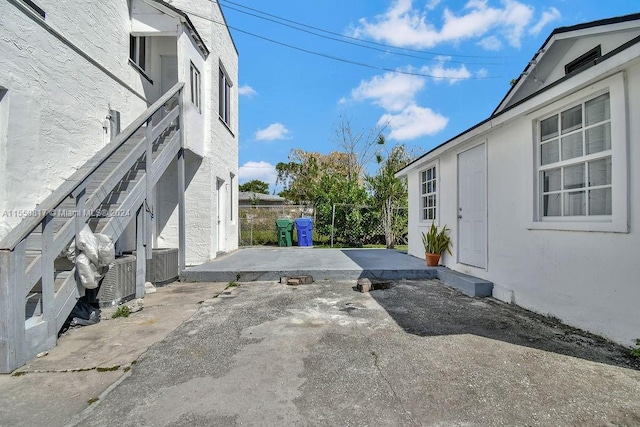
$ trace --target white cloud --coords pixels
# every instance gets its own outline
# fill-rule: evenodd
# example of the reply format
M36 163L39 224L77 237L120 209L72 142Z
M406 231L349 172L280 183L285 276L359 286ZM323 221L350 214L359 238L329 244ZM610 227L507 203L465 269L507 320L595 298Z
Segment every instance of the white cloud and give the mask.
M352 90L352 98L357 101L370 100L375 104L389 111L400 111L413 101L417 92L424 88L425 82L424 77L388 72L381 76L376 76L368 81L362 81L358 87Z
M244 85L244 86L239 87L238 92L239 95L244 96L252 97L256 95L257 95L257 93L252 87L248 85Z
M239 182L242 183L257 179L269 183L271 188L275 188L275 184L277 176L277 173L274 165L264 161L256 162L252 161L247 162L239 168Z
M549 9L543 12L541 17L539 21L535 25L529 29L529 33L533 35L537 35L547 24L560 18L561 14L559 10L554 7L550 7Z
M510 45L518 47L525 27L530 24L533 14L533 7L515 0L502 0L502 7L489 7L486 0L471 0L467 2L462 13L457 15L446 7L441 19L436 20L444 22L440 29L428 21L427 13L413 8L412 0L396 0L386 12L373 18L371 22L365 18L359 19L359 24L353 31L353 35L357 37L365 37L399 46L408 46L418 48L429 48L442 43L448 42L455 43L463 40L485 36L490 30L497 30L506 38Z
M502 42L495 36L489 36L480 40L477 44L483 48L484 49L490 51L497 51L501 49L502 47Z
M480 69L476 72L476 77L479 78L486 78L489 74L488 70L484 68Z
M435 9L439 4L440 4L441 0L432 0L428 1L426 5L425 4L426 9L431 10Z
M266 128L259 130L255 133L255 139L260 141L261 140L270 141L275 140L286 139L290 133L290 131L283 124L279 123L273 123Z
M403 111L397 114L388 113L383 115L378 122L378 125L387 125L391 130L388 138L402 141L414 139L426 135L433 135L444 129L448 123L448 119L430 109L413 104L404 109Z
M457 68L447 68L444 66L445 62L451 60L451 57L438 56L436 59L439 61L435 66L426 66L421 69L421 73L431 75L435 81L449 80L449 84L453 84L461 80L470 78L471 74L464 64Z
M361 81L358 87L352 90L350 99L354 101L369 101L385 110L385 114L378 120L378 125L387 126L390 130L389 139L402 140L408 140L427 135L434 135L446 127L448 119L428 108L419 106L416 100L416 96L425 86L427 77L389 72L366 81ZM445 64L449 57L439 57L436 65L419 69L420 73L433 75L436 81L447 80L451 83L471 77L471 73L463 65L457 68L446 68ZM344 104L348 101L343 97L338 103Z

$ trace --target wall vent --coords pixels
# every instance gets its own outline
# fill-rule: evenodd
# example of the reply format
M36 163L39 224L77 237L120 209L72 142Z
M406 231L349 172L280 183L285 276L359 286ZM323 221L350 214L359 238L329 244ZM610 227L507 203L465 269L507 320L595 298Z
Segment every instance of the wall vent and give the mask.
M581 71L596 64L597 60L601 57L601 46L599 45L569 63L565 65L565 74L569 74L574 72Z

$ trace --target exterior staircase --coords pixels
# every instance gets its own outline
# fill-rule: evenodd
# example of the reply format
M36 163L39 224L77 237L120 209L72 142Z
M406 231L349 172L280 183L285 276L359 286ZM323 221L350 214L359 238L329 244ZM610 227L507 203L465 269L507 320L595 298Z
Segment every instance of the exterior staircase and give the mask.
M39 353L55 346L58 333L79 298L84 295L84 289L76 278L75 266L66 257L67 248L87 223L94 233L102 233L111 237L114 242L120 238L132 220L136 225L136 254L147 254L136 259L136 297L144 296L146 259L151 257L153 203L151 197L154 186L171 163L177 157L178 171L179 217L180 243L179 268L184 270L184 148L183 83L177 83L110 143L95 155L48 197L0 242L0 373L11 372Z

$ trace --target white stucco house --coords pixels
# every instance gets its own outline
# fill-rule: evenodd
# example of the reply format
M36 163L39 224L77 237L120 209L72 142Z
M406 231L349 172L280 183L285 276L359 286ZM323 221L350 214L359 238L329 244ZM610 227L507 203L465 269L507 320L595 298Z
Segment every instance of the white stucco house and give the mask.
M0 46L0 131L0 212L7 214L0 217L1 237L21 219L10 211L33 209L92 156L110 141L116 113L122 130L179 81L185 83L186 213L186 260L188 264L200 263L237 247L237 226L234 218L237 166L238 105L237 97L238 55L218 3L208 0L186 1L134 0L92 1L10 0L0 5L0 17L3 36ZM156 185L154 204L158 205L154 238L160 247L177 246L176 194L164 190L176 173L173 164Z
M61 254L85 224L115 240L118 251L136 251L151 259L151 248L180 248L180 267L201 263L238 247L237 215L238 129L238 53L218 2L210 0L7 0L0 3L0 239L0 372L10 371L32 355L54 344L57 331L76 301L85 292L75 283L74 270L61 265ZM138 257L136 273L137 295L144 294L145 257Z
M421 235L433 221L451 228L453 256L445 254L442 263L451 270L493 282L493 297L559 318L568 324L593 332L630 347L640 335L638 304L640 296L640 119L640 13L555 29L536 53L495 110L488 118L426 153L396 174L408 178L409 196L409 254L424 257Z

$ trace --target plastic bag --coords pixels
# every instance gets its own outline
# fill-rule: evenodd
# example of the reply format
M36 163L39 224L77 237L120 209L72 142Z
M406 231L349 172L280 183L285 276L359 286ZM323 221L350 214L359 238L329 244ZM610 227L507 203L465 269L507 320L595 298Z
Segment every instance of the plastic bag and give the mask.
M89 226L86 224L80 232L76 243L76 239L70 244L67 250L67 258L71 261L75 263L79 279L82 285L88 289L93 289L97 288L100 280L106 273L110 264L114 262L115 258L115 246L111 238L104 234L93 234ZM79 253L76 257L76 245Z
M115 246L111 238L104 234L94 234L98 242L98 267L106 267L115 261Z
M98 249L98 240L91 230L89 226L85 225L81 230L76 241L76 239L72 242L67 251L67 258L74 263L75 257L76 245L79 252L83 252L89 259L93 263L97 265L99 260Z
M98 283L102 276L98 271L98 267L94 264L91 261L84 253L80 253L77 257L75 262L77 274L82 285L87 289L94 289L98 287Z

